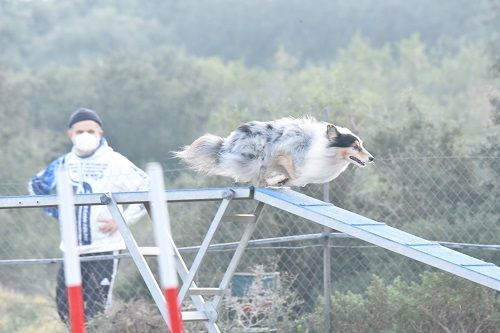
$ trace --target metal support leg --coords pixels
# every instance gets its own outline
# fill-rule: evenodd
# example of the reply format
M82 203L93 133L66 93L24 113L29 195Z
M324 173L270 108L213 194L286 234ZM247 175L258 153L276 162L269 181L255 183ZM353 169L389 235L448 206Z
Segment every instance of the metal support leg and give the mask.
M130 230L119 209L116 201L112 194L106 194L101 199L104 205L106 204L114 220L117 222L118 228L134 261L165 321L168 326L168 315L166 312L166 304L161 290L139 248ZM181 291L183 300L188 292L190 287L197 288L194 279L217 229L225 214L232 196L232 192L228 192L227 196L225 196L209 228L190 270L189 271L177 248L172 238L164 240L172 243L176 260L176 269L183 283ZM226 290L234 274L252 235L255 230L258 218L262 211L264 204L259 202L254 212L254 217L245 227L244 233L219 286L219 290ZM222 299L222 294L216 295L212 302L206 302L202 296L193 294L189 296L198 312L194 314L200 316L206 315L206 319L203 323L209 333L221 333L216 323L218 315L217 311Z
M197 273L202 261L206 254L211 242L220 223L227 209L234 192L230 192L222 202L204 238L196 256L193 262L189 271L188 275L184 281L178 297L181 304L186 296L191 285L193 280Z
M119 231L124 239L127 248L130 253L154 300L163 318L169 327L168 315L166 311L166 302L159 286L146 261L140 252L139 247L133 236L118 207L117 203L112 194L102 196L101 201L106 204L113 218L117 223ZM200 295L193 295L191 298L197 310L207 315L208 321L203 322L209 333L221 333L215 322L217 316L211 304L207 304ZM178 273L183 281L187 276L188 272L187 268L178 251L172 239L170 239L173 246L176 258L176 267Z
M211 304L206 302L202 296L198 295L190 295L190 297L197 310L205 313L208 317L208 321L205 321L204 324L207 329L208 333L220 333L219 327L215 323L217 319L217 314L215 310ZM187 266L184 261L179 252L172 239L169 240L172 242L176 263L177 271L183 283L187 278L189 272ZM195 282L191 282L192 285L195 289L197 286Z
M108 194L102 196L101 201L106 204L113 218L117 224L120 233L125 242L126 246L147 286L163 318L168 326L168 315L166 309L166 303L159 286L145 259L140 252L139 247L131 232L118 207L117 203L112 194Z
M223 290L227 289L232 278L241 259L251 237L256 228L258 219L261 213L264 206L263 202L259 202L254 212L254 220L245 227L244 233L237 247L229 265L225 273L219 286L219 289ZM223 296L218 295L214 297L211 303L216 310L220 305Z

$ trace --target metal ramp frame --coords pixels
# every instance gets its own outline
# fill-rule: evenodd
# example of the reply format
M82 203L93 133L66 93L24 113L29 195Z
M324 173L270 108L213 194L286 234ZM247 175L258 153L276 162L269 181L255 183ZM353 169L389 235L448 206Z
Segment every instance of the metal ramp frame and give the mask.
M195 321L202 322L209 333L221 333L217 325L217 309L220 307L224 291L227 290L241 258L255 229L258 218L264 206L264 203L258 203L253 213L228 216L226 211L231 201L237 199L252 199L253 188L245 188L166 190L166 202L222 201L198 251L190 269L188 269L173 240L169 239L173 246L177 272L181 278L182 284L179 294L179 303L189 295L192 301L196 311L182 311L182 321ZM79 194L74 196L74 206L85 205L106 205L116 222L129 252L156 304L165 322L169 325L164 296L144 256L150 253L151 248L140 248L123 217L118 206L120 204L142 203L148 205L149 199L149 192L123 192L121 193L113 193ZM245 223L242 237L224 274L218 288L199 288L194 281L194 279L218 227L220 223L226 221ZM26 195L24 196L0 196L0 209L56 207L58 204L56 195L44 195L38 196ZM208 303L203 296L214 296Z
M189 270L172 239L168 239L174 250L177 272L181 278L182 284L178 297L180 305L189 295L197 311L182 311L182 321L202 321L208 332L213 333L221 332L216 323L218 316L217 311L221 304L224 291L228 289L232 278L254 231L259 217L265 204L259 203L252 214L241 214L230 216L226 214L231 200L241 198L251 198L251 189L247 188L241 189L220 189L167 191L167 202L181 201L222 200ZM232 221L245 223L243 234L230 262L223 276L218 288L199 288L194 281L196 275L207 252L220 223L226 221ZM118 199L119 195L109 193L101 196L100 201L107 206L112 216L118 224L118 228L133 259L166 323L168 324L168 315L166 311L165 298L144 257L148 249L143 250L138 246L119 209L118 204L124 202ZM212 301L206 301L204 296L213 296Z
M281 189L257 188L254 194L254 199L333 229L337 230L386 249L427 264L485 286L500 291L500 267L495 265L447 248L434 241L430 241L389 226L384 223L378 222L327 203L285 188Z
M208 332L221 332L217 326L217 311L220 306L224 291L227 290L241 258L256 227L258 219L265 205L269 205L357 238L480 284L500 291L500 267L447 248L434 241L429 241L373 220L286 188L265 188L239 187L231 188L166 190L166 202L209 201L222 201L208 229L191 267L187 267L172 239L176 258L177 270L183 284L178 295L180 303L189 295L197 311L183 311L182 316L184 321L202 321ZM144 257L149 249L139 247L118 208L118 204L143 203L148 204L148 192L129 192L131 193L85 194L75 196L75 205L107 205L113 217L118 223L119 229L128 249L165 321L168 323L164 297ZM201 288L196 285L194 279L219 225L228 220L246 224L240 241L221 281L218 288ZM28 208L57 206L57 198L51 194L47 196L22 196L0 197L0 208ZM253 214L241 214L234 216L227 216L226 212L231 200L244 199L254 200L258 203ZM204 296L213 296L212 301L206 301Z

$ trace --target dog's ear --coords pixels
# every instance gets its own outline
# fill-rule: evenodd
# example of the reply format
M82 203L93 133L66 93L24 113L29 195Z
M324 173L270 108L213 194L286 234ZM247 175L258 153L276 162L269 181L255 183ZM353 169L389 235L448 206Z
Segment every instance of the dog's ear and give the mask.
M328 139L332 140L338 137L340 134L338 130L334 125L330 124L327 125L327 130L326 132Z

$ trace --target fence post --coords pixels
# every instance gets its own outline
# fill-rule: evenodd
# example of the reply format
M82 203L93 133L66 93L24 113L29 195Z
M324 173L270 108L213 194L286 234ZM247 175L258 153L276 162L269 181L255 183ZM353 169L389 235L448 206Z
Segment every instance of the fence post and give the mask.
M174 251L172 247L169 217L167 210L163 173L161 166L157 163L149 163L147 166L147 172L150 177L150 189L149 193L156 245L158 246L159 252L158 260L159 262L159 269L161 284L166 301L168 314L170 323L170 329L172 333L182 333L183 329L180 306L178 299L178 284L177 273L175 264Z
M85 333L84 309L82 295L81 276L79 256L77 246L76 223L73 194L73 190L65 166L61 166L57 171L57 191L59 214L59 221L64 251L64 265L65 281L67 289L68 306L71 328L71 332L76 333Z
M330 243L330 239L329 234L332 230L326 226L323 230L325 236L323 239L323 272L324 294L324 300L325 304L324 313L324 319L325 333L332 333L331 320L331 299L330 301L331 293L331 262ZM329 196L330 184L325 182L323 185L323 201L330 202L330 194ZM323 117L324 121L328 121L328 111L326 108L323 112Z

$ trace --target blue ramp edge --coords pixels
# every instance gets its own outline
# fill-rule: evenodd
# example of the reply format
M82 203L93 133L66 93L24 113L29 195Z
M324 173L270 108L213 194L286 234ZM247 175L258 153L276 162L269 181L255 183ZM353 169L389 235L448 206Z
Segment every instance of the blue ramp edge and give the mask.
M340 231L370 243L448 272L496 290L500 292L500 267L495 265L447 248L436 242L427 240L365 217L294 191L287 188L255 188L254 199L304 218L333 229Z

